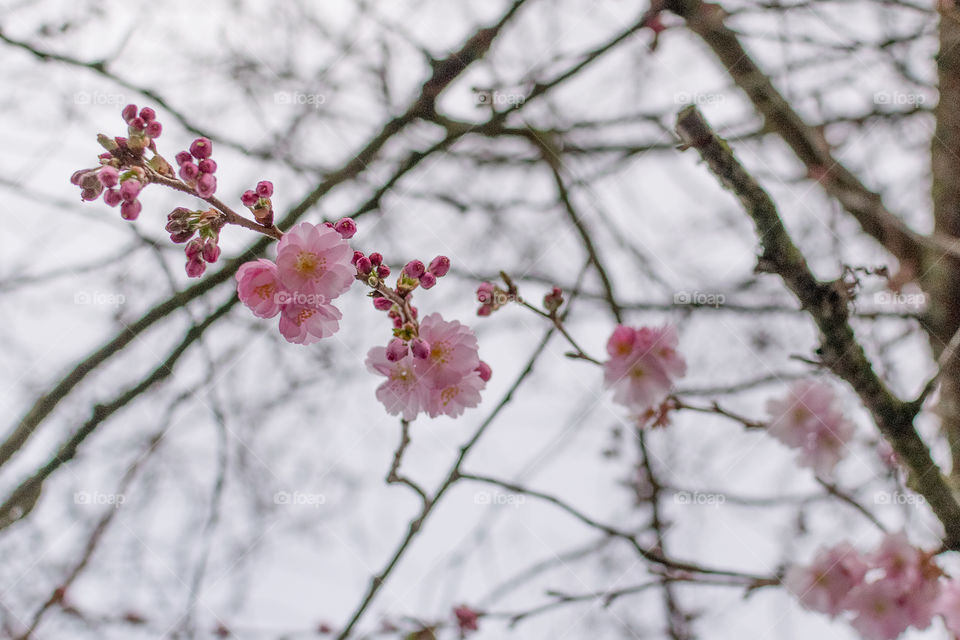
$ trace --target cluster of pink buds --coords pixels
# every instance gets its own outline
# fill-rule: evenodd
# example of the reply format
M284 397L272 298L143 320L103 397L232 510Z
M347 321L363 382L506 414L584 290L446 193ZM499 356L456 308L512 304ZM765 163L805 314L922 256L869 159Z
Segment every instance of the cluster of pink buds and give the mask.
M248 208L254 216L258 223L266 227L272 227L274 222L274 212L271 199L274 189L272 182L268 181L260 181L256 186L255 190L247 190L241 196L241 200L244 206ZM352 237L341 234L344 238Z
M194 189L201 198L208 198L216 192L217 182L215 175L217 164L211 157L212 153L212 142L203 136L193 141L188 150L181 151L176 154L175 159L179 167L178 174L185 183Z
M112 208L120 205L121 217L127 220L135 220L143 208L137 196L148 181L143 163L143 155L145 148L157 152L153 140L161 135L162 127L153 109L145 107L138 112L135 104L123 108L122 115L127 125L128 137L108 137L102 134L97 139L107 151L99 156L100 166L75 172L70 181L81 188L81 200L94 201L102 195L105 203ZM169 165L159 156L155 155L146 165L163 174L169 173Z
M218 244L220 231L226 222L223 214L214 209L192 211L179 206L169 214L166 229L174 243L186 243L185 252L187 258L186 271L189 277L199 277L205 272L206 264L216 262L220 254L220 249Z
M960 633L960 583L944 579L944 574L934 561L934 554L912 547L903 532L886 536L876 551L864 554L845 543L819 551L809 566L792 566L786 573L783 583L800 601L805 608L824 613L832 617L847 614L852 624L866 640L893 640L909 627L924 629L929 626L934 615L941 614L951 632Z

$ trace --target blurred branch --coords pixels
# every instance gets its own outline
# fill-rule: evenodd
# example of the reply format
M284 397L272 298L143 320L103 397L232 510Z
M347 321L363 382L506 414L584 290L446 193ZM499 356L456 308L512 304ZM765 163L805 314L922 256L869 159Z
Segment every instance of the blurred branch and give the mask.
M835 157L823 136L801 118L744 48L738 36L724 24L725 14L721 5L697 0L653 0L651 12L669 10L684 18L689 29L698 35L712 50L734 81L749 97L757 111L764 116L766 127L783 139L797 157L832 197L836 198L857 221L865 232L874 238L899 260L902 268L918 274L932 250L938 254L931 259L939 259L942 253L960 254L954 241L945 238L924 236L912 230L883 204L881 196L868 188Z

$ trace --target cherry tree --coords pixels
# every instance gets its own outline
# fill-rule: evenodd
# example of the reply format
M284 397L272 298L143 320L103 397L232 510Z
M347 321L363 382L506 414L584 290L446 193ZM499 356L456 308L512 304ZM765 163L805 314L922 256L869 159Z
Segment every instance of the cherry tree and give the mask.
M388 7L360 1L342 6L214 4L195 20L165 9L13 7L0 39L19 69L52 81L22 90L37 100L54 84L69 96L54 158L38 150L52 117L10 108L33 145L16 145L9 164L36 163L5 186L11 212L45 203L51 211L16 216L0 285L8 298L8 414L16 416L0 441L0 539L5 558L0 624L3 637L479 638L486 637L781 637L788 633L850 638L960 637L960 354L960 63L960 8L948 0L927 7L900 0L861 3L655 0L645 7L514 0L471 7L423 1Z

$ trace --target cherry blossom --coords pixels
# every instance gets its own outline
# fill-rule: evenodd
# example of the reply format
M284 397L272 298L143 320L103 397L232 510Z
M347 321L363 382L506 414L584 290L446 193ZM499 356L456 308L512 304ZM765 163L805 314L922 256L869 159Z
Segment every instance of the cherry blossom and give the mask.
M353 282L356 272L350 261L353 251L339 233L328 227L301 222L284 234L277 247L277 264L281 281L288 290L302 293L322 295L328 300L332 300L346 291Z
M677 351L678 339L675 328L669 325L659 328L642 327L637 329L619 324L608 339L607 350L610 358L604 365L604 377L606 385L614 390L614 400L639 415L662 403L668 396L676 379L686 375L686 362Z
M771 418L767 429L768 433L786 445L799 450L798 465L812 468L819 477L830 478L835 466L846 454L846 444L854 435L854 426L837 410L834 392L828 385L812 381L801 381L793 385L786 397L769 401L767 407Z

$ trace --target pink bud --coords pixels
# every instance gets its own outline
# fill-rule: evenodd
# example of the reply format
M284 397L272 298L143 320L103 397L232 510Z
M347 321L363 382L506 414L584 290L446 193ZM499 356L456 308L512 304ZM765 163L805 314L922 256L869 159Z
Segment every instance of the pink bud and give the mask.
M185 269L188 277L199 277L206 271L206 263L198 257L188 259Z
M100 168L97 175L101 183L107 188L114 187L118 184L119 178L119 172L113 167L108 165Z
M173 220L184 221L188 219L192 212L184 207L178 207L171 211L168 215L168 220L173 221Z
M189 162L193 163L192 162L192 155L187 151L181 151L176 154L175 160L179 166L181 166Z
M391 340L386 349L386 356L389 361L395 362L400 360L406 356L408 352L408 345L398 338L395 338Z
M252 207L257 204L259 198L257 194L252 190L246 190L241 196L241 200L244 206L248 207Z
M199 169L197 165L192 162L187 162L180 166L179 174L182 179L186 181L191 182L196 179L199 174Z
M189 150L191 154L194 158L201 159L209 158L212 154L212 143L208 138L202 137L194 140L191 144Z
M80 175L79 180L79 185L83 189L96 190L98 195L104 186L100 181L96 170L89 170Z
M544 296L544 307L551 313L557 310L563 303L563 291L558 287L554 286L551 291Z
M430 354L430 347L429 343L419 338L416 338L410 342L410 349L415 358L422 359L428 358Z
M274 188L272 182L268 181L259 181L256 187L256 193L262 198L269 198L272 196Z
M350 217L346 217L339 220L334 227L337 232L345 239L349 239L353 237L357 231L356 223Z
M412 318L416 319L418 316L418 310L416 307L410 306L410 313L412 317Z
M114 189L109 189L103 193L103 197L105 204L111 207L116 207L122 201L122 197L118 191Z
M170 238L173 243L180 244L185 243L193 237L194 233L193 229L186 229L181 231L171 232Z
M378 266L382 264L383 260L383 256L379 252L375 252L370 254L370 258L371 262L374 266Z
M364 255L361 251L355 250L352 257L351 262L352 264L356 265L359 259L363 257L364 257Z
M492 369L485 361L481 361L476 369L479 374L481 378L484 382L488 382L492 376Z
M477 311L477 315L482 317L489 316L492 311L492 307L488 305L480 306Z
M377 274L379 278L383 279L387 278L390 274L390 268L386 265L380 264L382 265L377 266Z
M131 120L137 116L137 109L136 105L132 104L128 104L122 111L121 115L125 122L129 123Z
M197 193L200 197L205 198L212 196L216 192L217 182L216 178L213 174L207 173L199 174L197 181Z
M379 297L373 299L373 303L375 308L381 311L387 311L391 309L393 305L392 301L385 297Z
M160 122L156 121L152 121L147 123L146 130L146 134L151 138L157 138L161 136L162 130L162 126Z
M398 329L402 327L403 323L402 319L398 316L394 317L393 316L393 320L394 328Z
M198 167L201 173L215 174L217 166L215 161L209 158L201 160L198 164Z
M146 122L138 116L133 118L128 122L129 128L132 131L143 131L146 127Z
M372 269L372 265L369 258L365 256L358 258L356 266L359 273L365 275L370 273Z
M429 264L428 271L438 278L442 277L447 274L450 268L450 258L441 255L434 258Z
M484 304L492 304L494 293L494 285L489 282L482 282L477 289L477 297L478 301Z
M140 192L142 187L138 180L132 178L126 180L120 185L119 192L120 195L123 200L129 202L135 200Z
M75 185L79 186L83 177L87 173L89 173L90 169L82 169L76 171L71 175L70 182Z
M200 238L196 238L188 243L187 244L184 249L186 257L190 260L197 259L203 251L204 243Z
M221 251L218 245L214 242L211 241L204 244L202 251L202 257L206 262L211 263L216 262L220 255Z
M91 201L96 200L99 196L102 190L96 189L81 189L81 199L84 201Z
M156 116L155 110L149 107L145 107L140 110L139 116L145 121L149 123L155 120Z
M141 211L142 207L141 203L137 200L133 200L131 201L124 201L121 205L120 212L123 219L130 221L137 219Z
M425 289L430 289L438 283L436 278L432 272L425 272L419 279L420 285Z
M412 278L420 278L425 273L426 269L423 263L418 260L412 260L406 264L403 270L406 275Z

